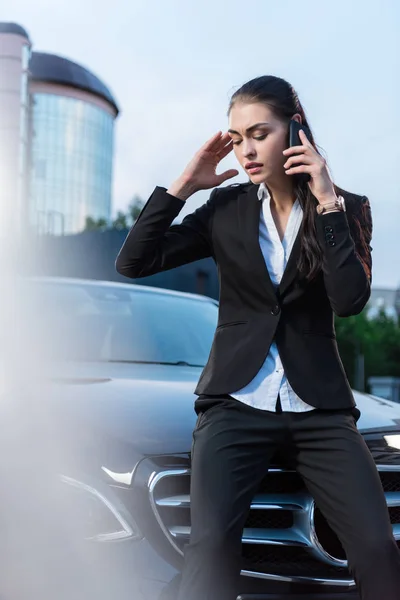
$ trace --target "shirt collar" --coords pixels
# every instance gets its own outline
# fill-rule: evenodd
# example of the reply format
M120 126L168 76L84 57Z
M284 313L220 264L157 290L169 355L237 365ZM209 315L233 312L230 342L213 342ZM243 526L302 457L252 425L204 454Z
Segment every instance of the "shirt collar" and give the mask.
M258 198L261 201L265 199L270 200L270 194L268 189L265 183L261 183L257 192Z
M268 189L265 183L261 183L257 192L258 199L261 201L265 200L270 201L271 197ZM296 207L299 205L299 201L298 198L297 198L294 204Z

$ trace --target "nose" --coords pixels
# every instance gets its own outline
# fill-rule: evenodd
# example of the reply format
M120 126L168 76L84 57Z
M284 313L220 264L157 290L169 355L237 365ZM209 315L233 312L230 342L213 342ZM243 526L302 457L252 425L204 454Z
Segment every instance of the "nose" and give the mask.
M249 140L244 139L243 141L242 150L244 158L249 159L251 158L254 159L256 153L254 144L253 144L251 139Z

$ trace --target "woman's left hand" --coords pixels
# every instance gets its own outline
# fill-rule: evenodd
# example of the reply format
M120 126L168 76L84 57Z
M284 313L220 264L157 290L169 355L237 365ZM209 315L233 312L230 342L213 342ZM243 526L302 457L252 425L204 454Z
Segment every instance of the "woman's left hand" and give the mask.
M288 159L283 166L286 170L286 174L290 175L300 173L306 173L310 174L311 178L308 184L311 191L321 205L322 204L331 200L336 197L334 186L329 174L326 161L315 149L306 136L303 130L299 130L299 135L302 142L302 146L293 146L283 151L283 153Z

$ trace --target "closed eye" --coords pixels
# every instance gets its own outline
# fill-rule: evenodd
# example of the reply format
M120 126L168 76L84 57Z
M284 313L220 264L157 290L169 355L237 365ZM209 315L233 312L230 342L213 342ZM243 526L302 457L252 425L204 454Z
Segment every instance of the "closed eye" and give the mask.
M254 139L258 141L260 141L264 140L267 136L269 134L264 134L260 136L255 136ZM242 141L243 140L236 140L231 142L233 143L231 144L235 145L239 145Z

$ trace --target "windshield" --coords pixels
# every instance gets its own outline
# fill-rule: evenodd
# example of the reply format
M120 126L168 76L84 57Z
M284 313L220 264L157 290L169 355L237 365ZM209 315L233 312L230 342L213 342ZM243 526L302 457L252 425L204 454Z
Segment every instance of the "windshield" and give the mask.
M205 301L148 291L109 286L51 282L29 282L29 326L36 337L47 358L54 360L93 361L185 363L202 367L206 364L217 322L218 306L211 301Z

